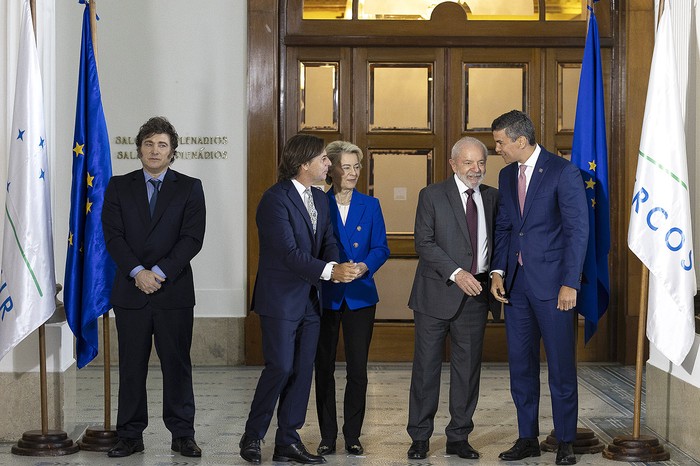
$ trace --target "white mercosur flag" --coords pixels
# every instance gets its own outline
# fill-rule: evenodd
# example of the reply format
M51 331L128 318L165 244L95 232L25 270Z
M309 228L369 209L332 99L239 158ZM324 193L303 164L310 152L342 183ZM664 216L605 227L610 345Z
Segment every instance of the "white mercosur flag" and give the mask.
M682 364L694 341L694 307L693 298L696 292L696 280L694 266L693 240L687 169L686 146L668 1L658 27L653 55L641 138L628 237L628 245L650 271L648 315L646 332L649 339L665 357L677 365Z
M55 309L55 275L50 203L50 192L46 137L44 124L42 88L39 63L28 2L25 1L21 28L15 97L8 171L8 178L5 185L6 197L0 292L0 358L51 317Z

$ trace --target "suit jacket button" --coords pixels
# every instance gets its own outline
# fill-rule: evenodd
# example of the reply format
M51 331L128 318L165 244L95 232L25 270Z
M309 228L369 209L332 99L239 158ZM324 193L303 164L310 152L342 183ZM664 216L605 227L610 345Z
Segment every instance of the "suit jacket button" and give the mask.
M358 225L356 229L358 230L356 231L361 231L362 229L362 227Z
M359 245L356 241L354 244L353 242L353 247L356 248L360 247L359 246Z

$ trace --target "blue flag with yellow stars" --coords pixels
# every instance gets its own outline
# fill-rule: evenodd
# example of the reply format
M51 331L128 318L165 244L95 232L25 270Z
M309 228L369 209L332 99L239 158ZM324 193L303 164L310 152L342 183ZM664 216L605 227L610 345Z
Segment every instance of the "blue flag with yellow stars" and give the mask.
M115 266L106 249L101 221L101 216L105 189L112 174L109 138L102 103L95 56L91 36L89 8L86 4L83 19L79 76L74 139L72 154L72 178L71 201L64 297L67 320L76 338L77 368L85 367L98 354L98 318L110 309L110 297L115 271Z
M585 342L589 341L597 329L598 322L607 309L609 301L609 281L608 258L610 246L610 226L607 166L607 150L603 80L599 37L596 16L589 5L590 15L589 24L581 70L572 147L572 162L581 170L587 198L589 217L589 236L588 247L584 264L582 284L578 299L578 311L585 319Z

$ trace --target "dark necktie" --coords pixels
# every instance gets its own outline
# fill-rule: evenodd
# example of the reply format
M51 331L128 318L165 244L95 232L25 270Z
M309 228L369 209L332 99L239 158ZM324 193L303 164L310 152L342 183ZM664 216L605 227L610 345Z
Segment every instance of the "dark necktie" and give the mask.
M151 217L152 217L154 213L159 191L159 187L161 183L161 181L157 179L150 179L149 182L153 187L153 192L149 200L149 206Z
M311 187L307 187L304 192L304 197L305 205L310 217L312 224L314 233L316 232L317 222L317 218L318 214L314 203L312 194Z
M519 204L521 216L523 215L524 209L525 197L526 199L527 182L525 172L528 167L524 164L519 166L520 172L518 179L518 194ZM521 251L518 254L518 263L522 266L523 264Z
M477 273L478 257L477 250L478 252L478 218L477 207L473 197L474 190L470 188L465 192L467 193L466 208L466 217L472 252L472 262L470 271L473 276Z

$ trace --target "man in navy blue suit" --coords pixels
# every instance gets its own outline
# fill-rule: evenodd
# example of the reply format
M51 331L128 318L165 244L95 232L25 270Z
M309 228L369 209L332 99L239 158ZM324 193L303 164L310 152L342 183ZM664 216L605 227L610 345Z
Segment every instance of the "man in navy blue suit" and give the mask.
M258 382L243 436L239 444L241 458L257 465L261 460L260 442L265 436L278 401L277 415L278 427L276 433L273 461L293 461L305 464L325 463L325 457L308 453L297 432L304 424L310 392L313 368L320 327L320 293L322 279L348 283L359 275L354 263L337 264L339 254L331 223L327 197L323 191L311 186L324 184L330 162L325 152L323 139L310 135L299 134L289 139L284 147L278 168L278 182L264 193L258 207L256 217L259 239L259 256L258 269L251 307L260 317L265 365Z
M578 400L575 354L574 314L588 239L588 216L583 182L579 170L571 163L536 144L534 127L529 117L522 112L513 110L495 119L491 125L497 151L509 165L502 169L499 176L500 201L496 223L494 256L491 264L492 294L505 305L505 317L512 396L517 410L519 437L514 446L498 456L505 461L518 461L528 456L540 456L538 418L540 386L539 374L540 340L544 342L548 366L555 433L559 443L555 464L568 465L577 463L572 448L576 435Z

